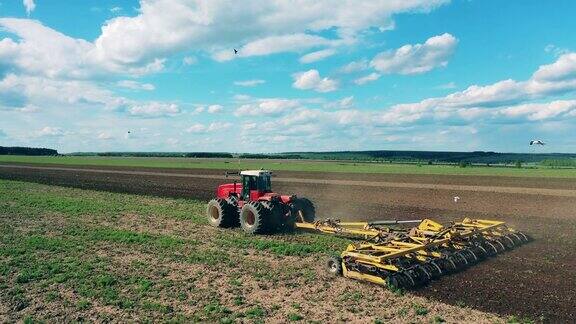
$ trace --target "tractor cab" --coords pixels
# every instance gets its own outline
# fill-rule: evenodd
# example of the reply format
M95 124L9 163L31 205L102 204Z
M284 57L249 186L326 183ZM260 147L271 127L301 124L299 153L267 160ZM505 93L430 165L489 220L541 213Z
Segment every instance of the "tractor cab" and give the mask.
M266 193L272 192L271 187L271 172L266 170L247 170L240 172L242 186L241 199L245 201L256 200L261 196Z

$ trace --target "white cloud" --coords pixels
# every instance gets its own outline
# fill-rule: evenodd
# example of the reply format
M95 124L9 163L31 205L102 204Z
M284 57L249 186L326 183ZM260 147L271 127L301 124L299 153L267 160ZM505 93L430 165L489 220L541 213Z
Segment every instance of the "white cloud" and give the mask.
M201 106L197 106L193 111L192 114L199 114L205 111L206 109L206 107L202 105L199 105Z
M254 80L250 80L236 81L235 80L234 85L246 87L253 87L258 85L263 84L267 81L264 80L256 79L252 79Z
M218 113L222 112L223 110L223 106L219 105L211 105L207 107L207 112L211 114Z
M338 81L325 77L321 78L319 73L316 69L312 69L305 72L300 72L293 75L294 82L293 87L298 89L305 90L314 90L318 92L330 92L334 91L338 89Z
M106 21L101 28L101 34L92 42L67 36L43 25L37 20L2 18L0 24L9 33L15 34L19 39L6 38L0 50L0 59L5 60L1 52L10 51L10 64L19 68L52 77L61 76L76 78L86 78L96 75L105 76L111 72L138 75L162 71L167 57L180 52L204 52L222 61L234 58L232 49L236 47L240 49L239 57L265 55L282 52L297 52L317 48L323 56L329 54L332 47L354 44L363 31L373 27L385 29L393 25L392 15L408 12L428 12L450 1L447 0L413 0L409 1L367 0L344 2L303 0L297 5L281 1L264 2L257 0L234 2L226 0L196 1L190 0L141 0L137 15L132 17L120 16ZM324 31L335 31L334 36L327 38L318 35ZM34 0L24 0L29 11L34 10ZM112 12L120 13L119 7L113 7ZM185 59L184 64L190 64L194 59Z
M107 132L101 132L97 137L97 139L102 140L112 140L114 137L110 134Z
M381 115L381 122L394 124L414 122L421 119L439 117L444 118L451 115L468 116L504 116L527 115L529 120L537 120L555 117L559 114L571 109L569 104L556 101L542 104L517 105L523 102L570 93L576 91L576 53L569 53L561 56L554 63L540 66L530 79L525 81L505 80L484 86L473 85L462 91L452 93L444 97L429 98L416 103L400 104L393 106ZM500 107L504 107L502 113L498 114Z
M449 59L452 55L458 42L456 38L450 34L447 33L429 38L424 44L405 45L397 49L383 52L376 55L370 64L379 72L387 74L391 73L406 74L418 74L427 72L437 67L443 67L447 65Z
M202 124L194 124L186 130L186 132L193 133L202 133L206 131L206 126L205 126Z
M207 126L203 124L198 123L193 125L187 129L186 128L186 132L191 133L201 134L211 132L216 132L228 129L233 126L231 125L233 124L226 122L216 122L212 123Z
M323 46L335 46L343 44L343 40L331 40L319 36L300 33L297 34L293 34L277 36L271 36L250 42L240 48L238 54L235 54L228 49L217 52L214 56L215 59L219 61L225 61L230 60L237 56L240 57L259 56L285 52L298 52L312 48Z
M110 7L110 12L114 14L116 14L120 13L123 9L122 7L116 6L111 8Z
M538 70L534 74L532 78L535 80L540 82L555 81L576 80L576 53L567 53L560 56L557 61L553 63L548 65L540 66Z
M240 45L240 56L263 55L285 51L294 52L318 46L332 46L332 41L346 41L357 36L358 32L371 27L388 28L392 25L392 15L405 12L427 12L448 2L447 0L414 0L410 1L362 0L352 2L324 0L320 1L304 0L295 5L291 2L277 1L264 2L257 0L234 2L219 0L204 1L166 0L141 0L139 14L134 17L117 17L107 22L102 28L102 33L95 42L97 56L103 60L121 64L149 62L153 58L164 57L180 49L200 50L216 53L215 57L221 61L233 58L232 48ZM313 34L330 29L335 29L340 38L336 39L325 39Z
M39 137L60 137L65 135L65 133L62 129L58 127L53 127L47 126L38 131L36 135Z
M363 71L368 69L369 67L369 61L365 59L357 61L355 61L351 62L340 69L342 73L353 73Z
M515 106L502 109L499 113L508 117L525 117L529 120L535 121L553 118L566 114L576 113L576 100L559 100L546 103L534 103Z
M242 104L235 112L235 116L248 116L271 115L279 115L288 111L291 111L296 108L301 106L300 101L296 100L277 98L271 98L267 99L260 99L252 103Z
M6 98L15 97L14 107L23 107L29 104L38 106L42 106L53 103L55 104L76 105L96 105L104 108L111 109L117 108L127 103L125 98L114 96L109 90L103 89L87 81L65 80L56 80L39 77L25 76L12 74L8 74L4 79L0 80L0 98ZM5 102L4 105L9 106Z
M159 102L147 102L149 103L136 104L131 106L128 111L131 115L145 117L155 117L172 116L180 113L179 105Z
M35 9L36 5L34 1L35 0L23 0L23 4L26 10L27 15L30 15Z
M121 87L130 89L135 90L143 90L150 91L155 90L155 86L152 84L146 83L142 83L137 81L131 80L124 80L116 82L118 83L116 84Z
M197 58L193 56L187 56L183 58L183 64L188 66L197 63Z
M367 83L370 82L378 80L381 76L379 73L374 72L367 75L354 80L354 84L355 83L358 85L362 85Z
M351 108L354 104L354 96L348 96L336 101L328 103L324 106L327 108L334 109L347 109Z
M557 47L557 46L553 44L550 44L546 46L544 50L548 53L552 53L556 56L558 56L569 53L570 52L568 49Z
M325 50L321 50L309 53L300 57L299 62L307 64L315 62L320 61L337 53L334 49L323 49Z

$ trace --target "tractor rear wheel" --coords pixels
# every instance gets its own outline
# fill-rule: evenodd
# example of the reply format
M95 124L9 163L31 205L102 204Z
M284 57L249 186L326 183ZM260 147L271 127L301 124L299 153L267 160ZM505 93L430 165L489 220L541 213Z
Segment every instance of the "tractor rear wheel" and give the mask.
M305 198L297 198L292 202L295 214L296 222L302 222L313 223L315 220L315 208L313 204L309 199Z
M264 234L270 232L272 229L270 209L266 208L262 203L256 202L247 202L242 208L240 212L240 224L242 228L246 233L253 234Z
M215 227L227 228L234 227L238 226L238 211L236 207L225 200L220 198L215 198L210 201L207 206L207 217L210 224Z

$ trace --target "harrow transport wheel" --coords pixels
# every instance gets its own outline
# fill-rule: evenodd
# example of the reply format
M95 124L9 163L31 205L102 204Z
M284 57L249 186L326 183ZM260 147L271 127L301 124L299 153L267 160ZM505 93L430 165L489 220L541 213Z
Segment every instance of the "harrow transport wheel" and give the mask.
M326 265L326 269L328 273L334 276L338 276L342 275L342 261L340 258L336 257L331 257L327 260Z
M238 212L237 207L229 203L225 200L220 198L216 198L209 201L206 211L208 220L211 225L215 227L227 228L231 227L235 227L239 225Z
M240 224L242 228L246 233L253 234L263 234L268 233L271 229L270 218L270 210L264 207L261 203L257 202L249 202L244 205L241 210L240 215Z
M297 198L293 201L293 205L297 222L302 222L313 223L315 220L315 208L313 204L309 199L305 198Z

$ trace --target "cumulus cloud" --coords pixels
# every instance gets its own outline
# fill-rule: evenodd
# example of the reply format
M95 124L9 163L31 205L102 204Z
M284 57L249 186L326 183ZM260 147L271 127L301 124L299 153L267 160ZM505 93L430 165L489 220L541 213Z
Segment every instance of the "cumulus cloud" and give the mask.
M87 81L69 80L56 80L39 77L8 74L4 79L0 80L0 98L5 96L10 97L13 93L17 93L21 98L13 101L21 108L29 104L34 104L38 106L45 105L50 103L72 105L76 104L95 105L110 109L117 108L128 101L124 98L114 96L109 90L103 89Z
M26 10L27 15L29 15L35 10L36 6L34 0L23 0L23 4Z
M365 59L362 59L364 60L354 61L349 63L341 68L340 71L343 73L353 73L363 71L369 69L370 65L369 66L369 61Z
M231 47L240 46L240 56L266 55L285 51L297 52L319 47L330 47L352 44L360 32L372 27L386 29L392 26L392 15L408 12L428 12L450 1L447 0L415 0L409 1L361 0L352 2L324 0L320 1L304 0L297 5L289 2L252 0L237 2L222 0L201 1L183 0L141 0L138 15L131 17L121 16L108 20L101 28L101 33L93 43L86 42L91 48L78 52L86 52L91 59L111 69L144 73L156 71L162 67L163 59L179 51L201 51L213 54L216 59L225 60L233 58ZM320 37L319 32L335 29L337 35L332 38ZM60 42L53 42L54 46L58 46Z
M211 105L207 107L207 112L211 114L218 113L222 112L223 110L223 106L219 105Z
M294 80L293 85L294 88L304 90L313 90L319 92L330 92L334 91L338 89L338 82L334 80L327 77L322 78L317 70L312 69L305 72L301 72L297 73L292 76Z
M323 49L325 50L321 50L309 53L300 57L299 62L307 64L315 62L320 61L337 53L334 49Z
M401 104L395 105L382 114L381 121L388 123L402 123L413 122L420 119L453 115L468 116L493 115L500 112L501 107L505 107L500 116L528 115L533 120L553 117L570 109L570 104L557 101L541 104L518 105L524 102L570 93L576 91L576 53L569 53L561 56L554 63L540 66L534 74L528 80L518 81L510 79L483 86L473 85L462 91L455 92L443 97L429 98L416 103ZM544 111L539 114L533 111L534 109Z
M301 104L299 100L286 99L280 98L270 98L268 99L259 99L254 102L241 105L235 112L235 116L248 116L271 115L279 115L288 111L290 111L298 107L301 107Z
M381 76L379 73L374 72L365 76L358 78L354 80L354 83L358 85L362 85L370 82L378 80Z
M172 103L152 102L147 102L149 103L136 104L129 107L128 111L131 115L135 116L146 117L155 117L172 116L181 112L178 105Z
M374 58L369 64L378 71L387 74L393 73L404 74L418 74L427 72L437 67L443 67L447 65L449 59L452 55L458 42L456 38L450 34L446 33L441 35L429 38L424 44L405 45L395 50L386 51L378 54Z
M251 80L236 81L235 80L234 85L245 87L253 87L258 85L263 84L267 81L259 79L253 79Z
M354 104L354 96L348 96L336 101L327 103L324 107L331 109L347 109L351 108Z
M226 122L215 122L208 125L206 125L198 123L193 125L186 129L186 132L190 133L203 134L201 133L215 132L220 131L228 129L233 126L231 125L233 124Z
M519 105L506 108L499 111L500 114L509 117L525 117L529 120L534 121L549 119L569 114L576 113L576 100L559 100L546 103L535 103Z
M143 90L150 91L155 90L155 86L152 84L146 83L142 83L137 81L131 80L122 80L117 82L117 85L121 87L130 89L135 90Z

